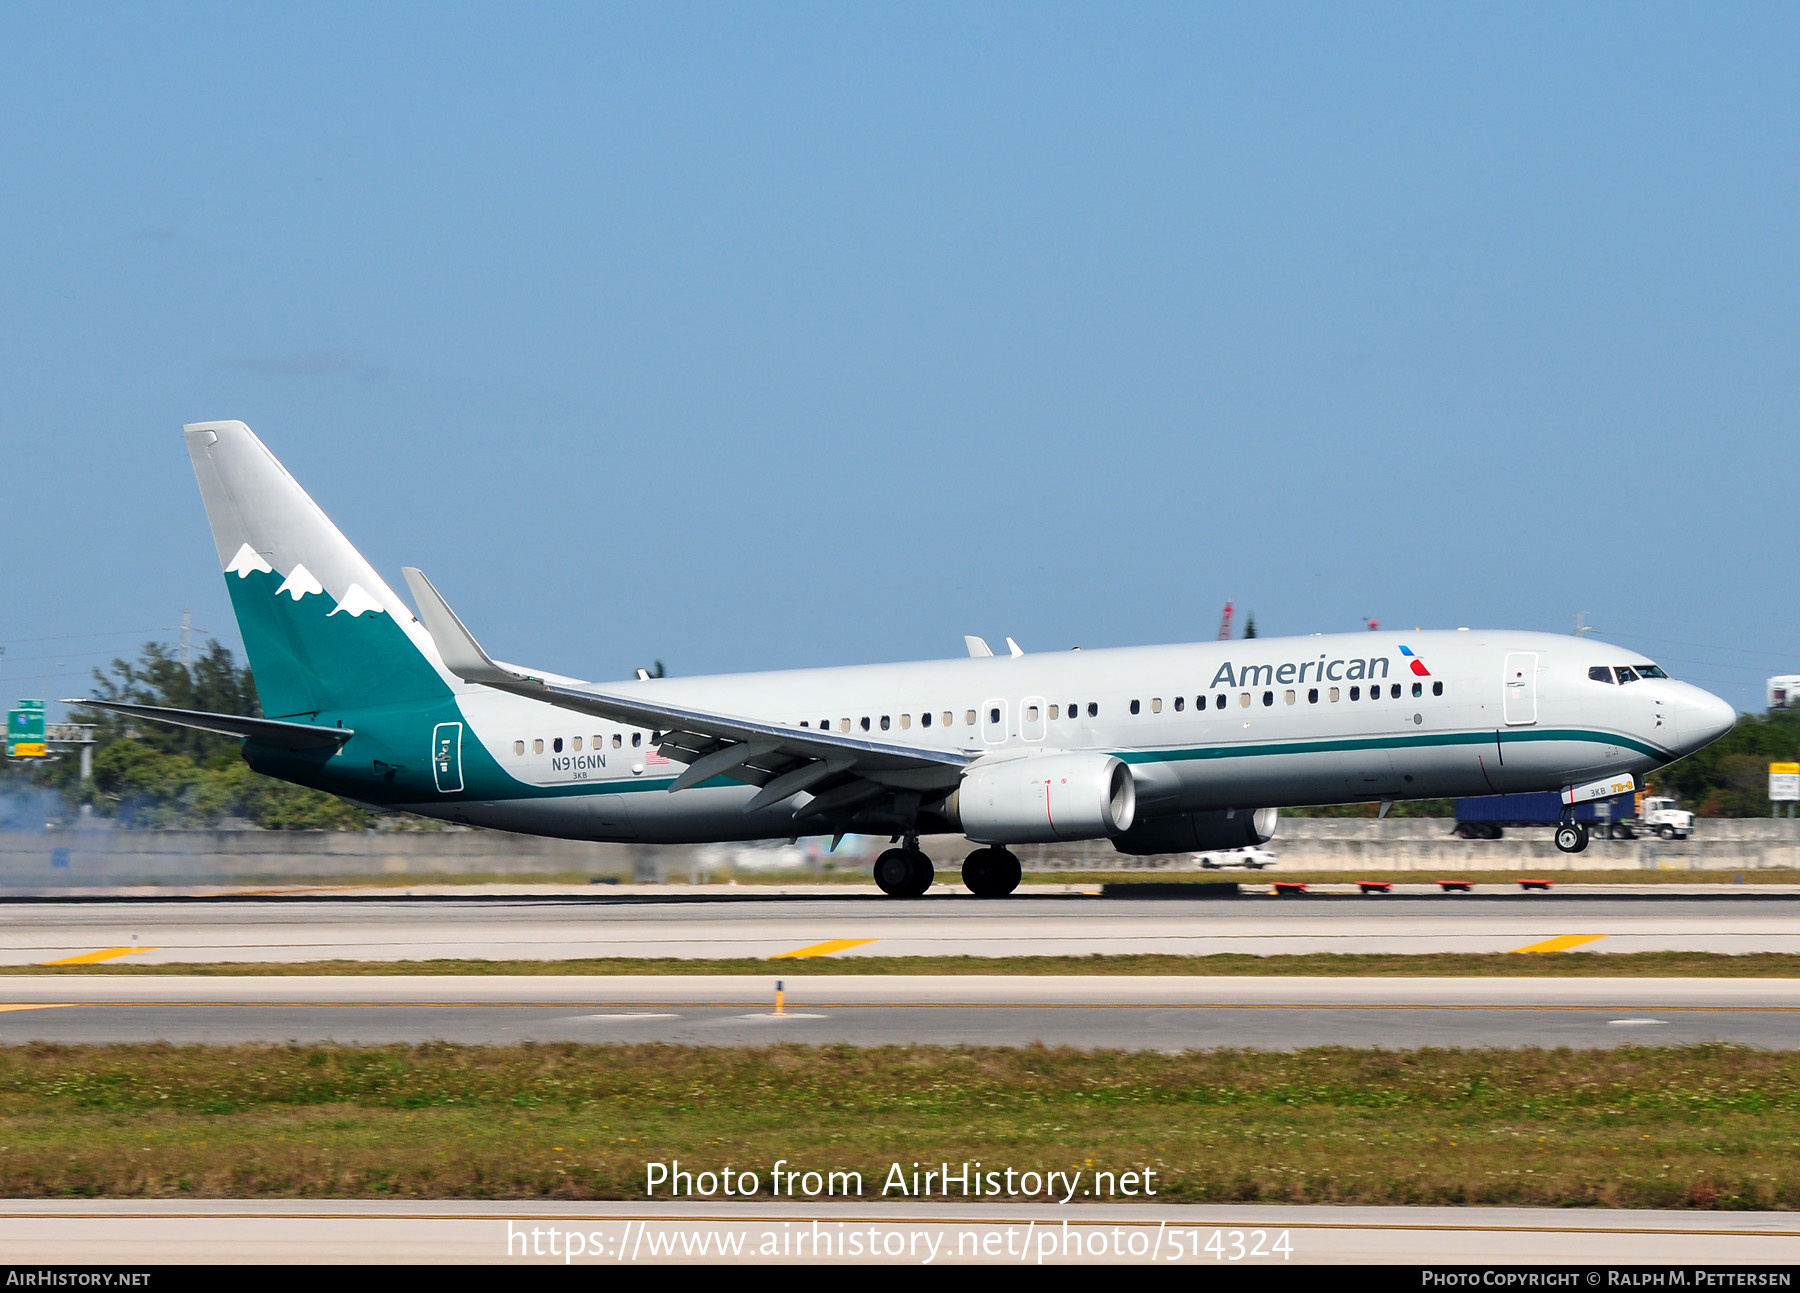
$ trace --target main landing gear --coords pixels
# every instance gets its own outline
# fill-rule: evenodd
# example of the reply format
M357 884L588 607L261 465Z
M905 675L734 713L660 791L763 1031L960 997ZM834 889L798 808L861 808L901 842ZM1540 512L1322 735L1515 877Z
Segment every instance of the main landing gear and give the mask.
M874 879L884 893L892 897L915 898L922 896L932 886L935 876L932 862L917 846L916 839L909 839L905 846L887 849L877 858L873 870ZM1016 855L1004 847L990 846L977 849L968 856L962 867L962 878L966 887L977 897L1002 897L1014 892L1022 879L1022 866Z
M1022 875L1021 862L1012 852L1000 846L987 846L976 850L967 856L962 868L962 877L965 885L976 897L1003 897L1014 891L1020 882Z
M934 881L934 869L930 860L917 846L916 836L906 840L906 847L888 849L877 858L873 869L874 879L882 891L889 896L911 898L922 896Z

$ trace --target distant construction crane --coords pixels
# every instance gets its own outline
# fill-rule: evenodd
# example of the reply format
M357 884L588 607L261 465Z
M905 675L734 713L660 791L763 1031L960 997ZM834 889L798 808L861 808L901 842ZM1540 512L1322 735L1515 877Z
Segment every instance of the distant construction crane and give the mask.
M1228 601L1224 606L1218 632L1218 640L1231 640L1231 627L1234 609L1232 602Z

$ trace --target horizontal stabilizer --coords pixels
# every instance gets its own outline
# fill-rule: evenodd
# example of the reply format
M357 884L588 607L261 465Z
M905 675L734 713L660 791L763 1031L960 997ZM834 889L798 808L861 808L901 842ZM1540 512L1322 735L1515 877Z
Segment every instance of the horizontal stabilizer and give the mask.
M353 728L327 727L236 715L228 715L166 707L90 699L70 699L63 704L107 711L133 717L225 735L251 739L291 749L321 748L342 745L354 735Z

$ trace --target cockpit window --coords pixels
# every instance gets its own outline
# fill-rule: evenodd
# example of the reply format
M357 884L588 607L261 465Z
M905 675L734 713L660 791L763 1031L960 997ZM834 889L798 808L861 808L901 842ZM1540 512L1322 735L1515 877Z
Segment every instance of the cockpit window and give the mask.
M1597 666L1588 668L1588 677L1592 680L1604 683L1611 684L1613 679L1610 668L1605 666Z
M1666 678L1669 676L1661 668L1652 664L1640 664L1634 667L1640 678Z
M1638 680L1639 675L1633 668L1626 666L1617 666L1616 671L1619 684L1624 684Z

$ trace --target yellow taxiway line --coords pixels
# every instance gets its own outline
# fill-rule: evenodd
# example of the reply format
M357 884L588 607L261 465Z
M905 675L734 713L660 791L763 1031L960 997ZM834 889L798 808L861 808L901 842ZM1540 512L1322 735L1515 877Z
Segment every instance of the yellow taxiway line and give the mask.
M769 959L800 959L826 956L841 951L871 943L878 940L870 939L837 939L818 943L775 955Z
M1511 950L1515 954L1553 953L1567 950L1595 942L1607 936L1604 935L1565 935Z

